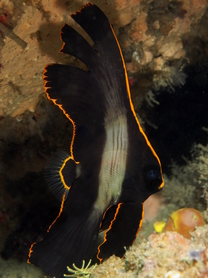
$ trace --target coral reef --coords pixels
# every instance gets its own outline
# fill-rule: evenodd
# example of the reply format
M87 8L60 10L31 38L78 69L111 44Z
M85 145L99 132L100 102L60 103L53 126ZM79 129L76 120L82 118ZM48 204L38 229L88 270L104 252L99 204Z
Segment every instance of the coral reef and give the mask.
M204 146L200 144L199 144L193 147L192 154L195 158L195 159L192 164L193 169L196 169L198 175L197 176L199 186L202 190L202 197L204 198L206 205L206 209L204 213L204 217L207 222L208 222L208 145ZM207 132L208 131L207 128L205 128L203 129Z
M85 270L87 277L97 277L101 278L122 277L128 278L135 277L152 277L156 278L165 277L173 277L168 275L172 273L177 273L181 278L192 277L206 277L208 270L208 226L207 225L197 228L192 234L192 239L187 239L176 232L167 232L158 234L154 233L144 240L140 244L136 244L128 251L123 259L113 256L103 263L95 268L93 266ZM9 260L6 264L0 260L1 269L5 275L4 277L17 277L18 273L22 277L31 277L29 278L46 277L38 269L31 265L24 263L20 264L13 260ZM81 274L81 270L77 270L77 273ZM71 275L76 272L76 268Z
M93 277L158 277L170 277L170 271L177 271L181 277L205 277L207 273L208 251L207 233L208 229L207 225L196 230L192 235L192 240L186 239L176 233L154 234L153 229L153 222L160 220L166 221L172 212L183 207L190 207L203 211L204 220L208 223L208 150L206 128L202 131L206 134L203 144L196 140L202 135L196 127L198 121L204 126L207 121L207 114L202 105L207 103L206 99L208 79L207 71L208 41L207 33L208 19L208 0L157 1L123 0L96 0L92 2L99 6L107 15L115 30L123 52L128 72L133 100L137 110L137 114L142 126L146 123L164 136L158 138L147 129L154 145L156 140L161 146L159 156L168 155L163 167L171 169L165 176L165 186L162 194L147 201L145 205L145 219L137 240L124 259L112 257L93 271ZM69 15L80 8L87 0L72 1L60 0L1 0L0 5L0 173L0 249L2 259L0 259L0 277L44 277L43 273L31 266L18 262L14 259L26 261L28 249L32 242L43 237L46 228L59 210L59 203L49 192L43 178L42 171L48 157L57 149L67 150L71 137L72 127L65 117L43 97L43 87L42 74L45 65L51 63L77 63L83 67L81 62L57 53L61 46L59 36L60 28L64 22L74 25ZM190 151L190 145L187 141L188 136L194 142L189 161L185 157L186 166L173 161L176 153L180 157ZM190 92L187 88L176 93L176 89L185 85L190 77L196 98L192 98ZM166 111L158 95L163 98L166 106L168 101L164 96L169 94L171 101ZM170 117L180 119L185 136L179 128L179 122L172 124ZM151 109L146 114L142 114L142 102ZM25 48L17 43L18 38L26 43ZM153 107L163 107L153 115ZM202 114L198 120L196 110ZM184 107L178 107L179 102L184 104ZM167 142L170 153L165 149ZM185 128L190 124L191 131ZM193 66L196 70L192 76ZM149 115L156 119L155 123ZM179 101L174 103L174 97ZM160 89L165 92L162 96ZM177 146L179 140L181 148ZM188 119L184 124L183 119Z
M188 64L193 63L193 53L196 52L195 48L206 56L207 50L207 37L204 32L202 27L207 21L207 5L206 1L196 1L196 10L192 8L193 3L188 5L188 1L160 1L150 3L142 3L139 8L139 15L128 25L120 29L119 37L127 63L127 69L131 75L134 75L138 82L135 90L139 91L141 96L149 90L153 89L157 90L164 88L168 91L174 91L175 87L183 85L186 79L186 75L183 68ZM201 43L194 44L188 41L190 37L196 38L200 29L202 35L199 39ZM145 88L138 83L144 83L144 79L147 73L149 74L149 87ZM139 106L139 100L135 103Z
M208 184L207 180L208 174L207 170L208 168L208 145L204 146L201 144L197 144L193 146L191 152L192 156L192 160L186 160L186 165L180 166L173 164L171 170L171 177L165 177L166 182L166 186L163 191L162 194L166 201L168 206L174 203L175 209L185 207L192 207L198 209L202 211L208 209L208 202L207 198L208 194ZM208 215L204 214L205 219L207 220L207 216Z
M142 90L144 94L152 88L158 89L162 87L174 89L174 86L178 86L184 83L186 76L183 72L184 65L193 60L192 55L193 51L203 51L204 43L207 39L206 32L202 29L206 21L207 0L195 1L191 4L184 0L180 2L176 1L167 1L149 2L132 0L128 1L104 1L98 0L93 2L101 8L108 16L118 35L127 65L128 75L134 75L137 81L142 80L143 76L136 73L145 71L149 76L148 88L142 89L136 85L136 90ZM26 110L34 111L38 101L38 97L42 92L42 74L44 66L48 63L62 62L66 59L61 55L57 54L60 47L58 36L61 25L65 22L74 24L68 14L78 9L88 1L59 1L35 0L19 1L5 0L0 2L0 13L6 13L8 30L13 29L13 39L10 35L12 31L4 32L5 28L1 31L3 38L0 45L0 60L3 67L1 73L0 116L8 115L15 116L21 114ZM23 50L15 41L14 36L18 37L26 43L27 47ZM194 44L188 41L190 36L195 41L199 33L201 34L200 40L201 44ZM168 63L176 62L173 66ZM67 62L74 60L67 58ZM3 22L0 18L1 26ZM193 33L189 31L193 29Z
M134 245L126 254L124 259L112 257L101 265L96 268L92 273L93 277L142 277L140 278L147 277L175 277L175 276L167 276L171 273L170 271L180 274L180 276L176 276L177 277L206 277L208 269L207 267L208 257L208 248L207 250L208 243L207 239L208 227L204 226L196 229L192 234L192 239L187 239L175 232L167 232L159 234L153 234L151 235L139 245Z

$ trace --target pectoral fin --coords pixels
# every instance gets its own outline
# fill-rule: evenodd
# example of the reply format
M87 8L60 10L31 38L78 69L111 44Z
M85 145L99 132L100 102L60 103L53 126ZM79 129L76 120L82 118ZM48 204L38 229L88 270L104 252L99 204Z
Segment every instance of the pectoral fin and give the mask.
M64 193L66 198L69 190L73 182L76 178L78 174L78 163L67 153L63 151L56 151L51 157L48 161L45 167L44 172L44 177L47 183L49 188L54 195L56 197L60 200L62 200Z

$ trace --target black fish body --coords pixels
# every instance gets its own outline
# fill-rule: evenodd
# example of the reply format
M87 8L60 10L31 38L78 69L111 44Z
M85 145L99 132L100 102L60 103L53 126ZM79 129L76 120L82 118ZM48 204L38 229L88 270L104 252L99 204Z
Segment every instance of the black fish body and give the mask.
M107 18L97 6L88 3L77 13L71 16L88 34L94 43L93 47L78 33L72 28L65 24L61 30L61 37L64 44L60 52L70 54L83 61L87 67L88 72L73 66L57 64L47 65L44 72L45 90L49 99L62 110L68 119L72 122L74 130L71 146L71 155L61 152L55 154L46 166L46 179L52 192L62 201L60 212L58 216L51 225L45 238L40 242L31 246L29 261L35 264L50 276L61 277L67 272L66 266L72 267L73 262L76 266L81 267L83 261L88 262L96 252L100 262L113 254L121 257L125 254L125 249L132 245L141 226L143 217L143 202L152 194L159 191L163 186L162 170L159 159L143 131L137 119L131 99L126 69L121 50L113 30ZM97 240L100 229L106 231L103 243L97 246Z

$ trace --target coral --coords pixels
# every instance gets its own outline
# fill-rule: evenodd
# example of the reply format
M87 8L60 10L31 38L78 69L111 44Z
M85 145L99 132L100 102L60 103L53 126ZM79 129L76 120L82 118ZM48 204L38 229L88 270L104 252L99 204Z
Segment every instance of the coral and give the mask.
M194 27L195 33L200 33L202 42L206 36L206 31L202 31L206 23L199 25L201 19L205 13L207 5L207 1L203 0L199 3L195 0L196 8L192 9L193 4L189 4L184 0L180 2L174 1L159 1L159 2L135 0L125 1L117 0L113 2L109 0L105 1L98 0L94 2L106 13L118 36L125 58L128 56L127 63L127 68L130 75L134 73L139 73L143 70L147 72L149 76L154 75L147 88L146 93L153 87L157 89L162 87L166 88L170 86L172 91L174 86L180 85L184 83L186 77L183 72L183 67L177 63L173 66L168 63L172 61L182 60L182 66L188 61L191 55L190 50L189 37L194 35L190 31ZM22 114L26 110L33 109L34 111L43 87L42 74L45 64L65 61L64 55L57 55L58 51L60 47L58 38L60 27L64 22L75 24L69 18L70 13L80 8L87 1L65 1L29 0L24 2L19 0L3 0L0 4L0 13L6 11L9 19L10 35L14 34L26 42L27 46L24 50L8 37L9 33L5 37L1 51L0 61L3 66L1 70L0 115L3 117L7 115L16 116ZM11 82L20 89L21 94L19 94L10 86ZM202 48L204 44L190 44L195 46ZM158 67L158 59L160 58L162 67ZM67 58L67 62L72 62L75 60ZM200 32L196 29L200 26ZM182 35L187 37L183 40Z
M144 71L149 74L152 78L146 91L146 93L153 88L157 91L164 89L170 92L174 92L176 87L184 85L188 76L184 73L184 69L193 59L194 52L198 52L202 53L206 56L205 46L207 41L207 37L204 32L204 28L207 24L207 3L205 0L195 3L197 6L196 10L192 8L193 4L183 1L153 1L145 5L143 2L140 6L138 15L127 27L120 30L121 45L124 52L124 59L127 52L128 58L127 68L130 74L137 73ZM139 77L140 82L144 82L141 75ZM195 39L193 43L190 40L193 36ZM142 91L138 86L138 93ZM201 34L201 36L197 35L195 34Z
M160 192L159 194L155 194L149 197L144 203L144 220L148 221L149 222L154 220L157 216L160 210L164 203L164 199L161 195Z
M171 176L168 177L164 174L165 185L163 190L161 193L164 198L164 202L163 209L159 213L158 217L154 221L154 227L156 231L160 232L163 228L163 221L167 222L168 217L172 212L185 207L191 207L196 209L202 211L207 208L208 192L207 178L208 176L207 168L208 170L207 147L200 145L194 147L192 154L192 161L187 161L187 165L181 166L175 165L177 164L172 164ZM202 214L206 223L208 220L208 210L206 210Z
M177 66L168 66L164 64L164 66L163 64L159 70L159 68L157 64L156 69L158 70L154 71L153 78L153 85L155 90L158 91L161 89L167 88L168 91L174 92L176 87L184 85L186 80L187 75L184 73L182 69Z
M163 231L164 227L166 224L166 222L162 221L156 221L156 223L155 221L153 225L154 227L154 228L157 233L161 233Z
M191 236L190 232L194 231L196 227L205 225L205 223L202 215L198 210L191 208L182 208L172 213L163 229L164 233L166 231L175 231L187 238L191 238Z
M81 277L90 278L91 276L92 271L97 267L97 264L90 266L91 264L91 259L85 267L85 262L83 259L83 263L81 268L76 267L73 263L74 270L69 267L67 267L68 272L72 274L64 274L64 277Z
M23 49L7 36L0 40L0 65L1 69L0 114L1 125L0 156L2 162L0 166L1 180L0 220L1 224L1 235L0 250L7 251L7 256L20 256L20 246L27 244L26 238L35 230L33 225L37 217L28 217L26 223L30 223L32 232L27 230L24 222L20 225L20 217L25 216L27 210L37 211L37 200L31 198L33 192L43 185L43 181L35 175L27 175L28 171L41 172L47 156L55 149L68 145L70 138L66 133L70 128L64 120L55 121L50 115L55 113L55 118L60 117L54 112L49 112L50 108L40 108L37 104L40 96L43 92L42 74L44 66L49 63L60 62L75 63L74 59L57 54L60 47L59 40L59 34L60 26L65 22L74 25L69 19L70 13L80 8L87 0L81 1L49 0L1 0L0 5L0 17L6 10L8 17L8 23L12 31L27 43L27 47ZM138 102L138 108L143 98L147 99L150 106L159 104L153 94L153 89L157 90L164 89L173 92L176 86L182 86L186 80L186 76L184 72L184 65L198 61L200 55L200 61L206 60L208 52L207 41L207 24L208 12L207 0L158 1L122 0L111 1L95 0L94 2L107 14L118 36L125 59L127 63L128 74L134 78L133 89L134 100ZM94 277L137 277L139 272L140 277L163 277L171 270L182 271L182 277L204 277L207 272L208 256L207 225L193 232L193 241L187 240L175 233L154 234L147 240L142 239L141 246L135 244L123 260L114 256L94 270ZM172 176L165 178L166 185L162 193L166 202L165 207L162 212L162 219L166 220L170 212L182 207L194 207L200 210L204 210L206 202L207 210L202 214L208 223L208 146L197 145L193 149L193 159L185 166L172 165ZM13 275L36 277L44 277L35 273L31 266L25 266L26 272L19 270L22 266L9 260L8 264L0 260L0 268L4 275L10 275L10 269L14 268ZM10 239L10 249L5 244L5 239L14 232ZM18 231L23 230L22 237L26 240L21 242ZM153 126L157 128L157 123Z
M205 197L203 194L204 188L201 186L199 186L200 182L200 175L198 159L193 159L190 161L186 160L187 164L183 166L179 166L173 163L171 169L171 173L172 173L170 177L164 176L166 186L162 192L162 196L163 195L166 201L167 205L174 204L176 209L186 207L192 207L201 211L205 209Z
M187 164L183 166L179 166L175 164L172 164L171 172L173 173L168 177L164 175L165 182L165 186L162 192L161 192L165 200L166 209L159 219L166 220L167 212L175 211L180 208L191 207L197 209L201 211L206 210L202 213L205 220L203 220L201 214L199 214L200 219L202 219L202 224L208 221L208 145L204 146L200 144L195 144L191 150L192 160L186 160ZM187 218L192 215L186 215ZM196 209L191 211L196 212ZM195 222L192 222L194 225L195 227ZM206 128L203 129L207 130Z
M153 234L151 235L139 245L134 245L131 250L127 251L124 259L117 258L113 256L105 262L97 267L92 273L93 277L129 277L127 278L138 277L142 278L147 277L152 277L156 278L163 277L179 277L183 278L188 277L206 277L205 273L207 273L208 249L207 250L208 242L208 226L207 225L197 228L192 234L192 239L187 239L175 232L167 232L159 234ZM196 250L199 254L196 260L190 253Z
M195 158L192 164L193 168L197 171L197 175L198 183L199 184L202 191L202 196L204 199L206 203L206 210L204 213L204 217L207 222L208 220L208 145L204 146L202 144L198 144L194 146L192 150L192 156ZM203 129L207 132L208 131L207 128L205 128Z
M13 14L14 10L14 4L10 1L6 0L2 0L0 3L0 10L5 12L6 10L9 14Z
M181 273L179 271L171 270L172 271L168 271L165 275L165 278L181 278Z

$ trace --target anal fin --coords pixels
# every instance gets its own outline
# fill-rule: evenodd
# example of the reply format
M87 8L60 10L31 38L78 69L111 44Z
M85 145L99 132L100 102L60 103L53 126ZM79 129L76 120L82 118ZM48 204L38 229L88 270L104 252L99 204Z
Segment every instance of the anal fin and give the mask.
M28 261L41 268L44 272L52 277L60 278L67 273L67 266L73 269L73 264L79 268L82 266L83 260L88 263L96 249L97 240L100 222L102 218L102 214L92 208L94 206L89 206L89 200L84 201L84 195L80 201L83 201L83 207L78 209L76 205L77 199L71 197L71 191L64 206L64 210L61 215L50 229L43 241L37 243L32 246ZM72 187L72 192L75 187Z

